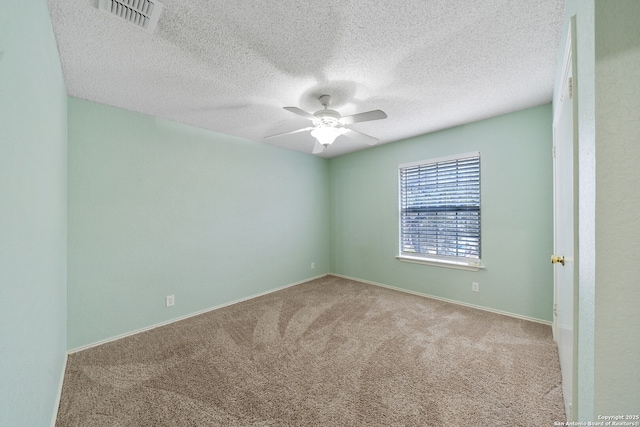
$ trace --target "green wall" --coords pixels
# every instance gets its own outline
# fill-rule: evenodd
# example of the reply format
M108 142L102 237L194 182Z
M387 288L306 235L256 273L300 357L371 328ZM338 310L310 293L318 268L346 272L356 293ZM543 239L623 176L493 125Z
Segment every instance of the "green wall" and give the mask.
M74 98L69 98L69 173L68 184L69 246L68 317L69 349L73 349L202 310L325 274L329 271L328 222L328 160L224 135ZM166 295L175 295L175 307L165 308Z
M330 161L331 272L339 274L544 321L552 321L553 289L553 273L549 258L552 251L552 162L551 105L534 108L394 143L336 158ZM477 272L402 262L395 258L398 253L398 193L397 170L399 164L464 153L478 150L481 156L482 262L487 268ZM471 282L480 282L480 292L471 292Z
M595 53L596 209L595 236L596 246L595 307L595 349L594 354L595 390L594 414L638 414L640 407L640 311L638 307L640 300L640 265L636 257L640 250L640 224L637 213L640 208L638 185L640 181L640 78L640 3L636 0L597 0L595 4Z
M66 354L66 178L67 98L55 41L45 0L0 1L0 292L3 302L0 312L0 426L46 426L50 424L57 406L57 400Z

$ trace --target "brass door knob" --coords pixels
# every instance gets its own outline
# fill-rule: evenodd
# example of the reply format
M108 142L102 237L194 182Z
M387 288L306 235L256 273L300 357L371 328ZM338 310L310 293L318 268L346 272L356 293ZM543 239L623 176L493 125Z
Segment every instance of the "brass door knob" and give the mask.
M552 255L551 258L551 263L554 264L559 263L563 265L564 267L565 263L565 259L564 256L560 256Z

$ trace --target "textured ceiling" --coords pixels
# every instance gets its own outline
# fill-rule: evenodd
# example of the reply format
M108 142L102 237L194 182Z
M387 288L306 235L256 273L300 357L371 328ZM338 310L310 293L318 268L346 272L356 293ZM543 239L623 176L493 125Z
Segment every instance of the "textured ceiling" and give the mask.
M275 1L239 0L166 0L155 32L150 34L122 20L97 10L98 0L48 0L69 95L257 141L310 153L315 140L306 132L265 140L264 136L308 126L311 122L281 108L294 105L312 113L322 108L317 98L324 94L332 95L332 108L345 115L380 109L387 113L388 119L353 124L351 128L379 138L382 144L550 102L564 5L564 0L367 0L279 0ZM370 147L341 135L321 156L332 157Z

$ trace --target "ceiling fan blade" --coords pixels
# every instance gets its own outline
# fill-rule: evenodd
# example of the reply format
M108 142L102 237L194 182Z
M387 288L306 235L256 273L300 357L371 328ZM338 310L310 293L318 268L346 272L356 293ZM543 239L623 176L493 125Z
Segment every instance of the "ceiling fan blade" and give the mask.
M312 154L318 154L322 152L323 152L325 147L322 145L317 141L316 140L313 149Z
M341 122L345 124L349 124L367 121L376 120L387 118L387 114L380 110L373 110L371 111L357 114L349 116L345 116L341 118Z
M306 127L308 128L304 128L286 132L282 133L280 133L264 137L264 139L267 139L281 136L293 134L300 132L307 131L314 129L314 127Z
M371 136L352 129L345 128L341 131L343 135L358 141L365 143L369 145L373 145L380 141L376 138Z
M297 107L282 107L286 110L306 118L310 120L314 120L318 118L312 114L305 111Z

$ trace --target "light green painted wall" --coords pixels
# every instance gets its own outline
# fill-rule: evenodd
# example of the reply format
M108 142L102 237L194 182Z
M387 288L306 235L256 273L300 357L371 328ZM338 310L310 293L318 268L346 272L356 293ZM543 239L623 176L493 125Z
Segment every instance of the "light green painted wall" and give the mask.
M640 76L640 3L636 0L596 0L595 5L595 75L596 149L596 249L597 259L595 297L595 391L594 414L637 414L640 410L640 300L640 266L637 257L640 252L640 221L637 214L640 209L640 193L637 188L640 181Z
M552 251L552 163L551 104L534 108L336 158L330 161L331 217L331 271L335 273L546 321L552 321L553 289L552 267L548 259ZM399 164L463 153L479 150L481 157L482 260L487 269L473 272L401 262L394 258L398 252L398 198L397 169ZM471 282L480 282L480 293L471 292Z
M69 98L69 177L68 181L69 249L69 348L72 349L215 306L327 273L329 269L328 225L328 162L324 159L220 134L74 98ZM175 295L176 305L165 309L166 295Z
M67 98L56 46L45 0L0 1L0 292L3 302L0 312L0 426L46 426L50 424L55 412L66 352L66 132Z

